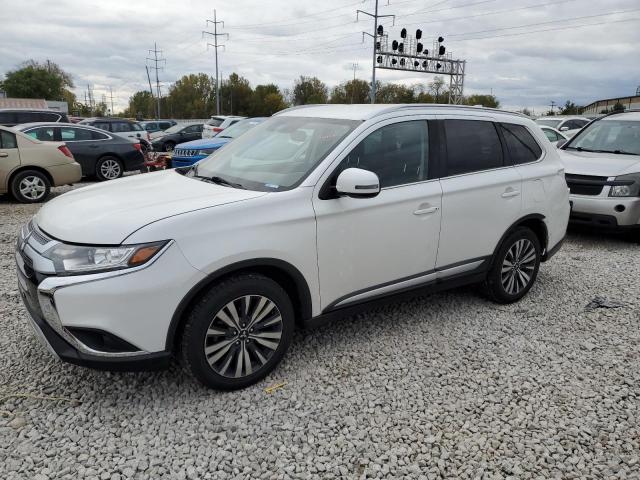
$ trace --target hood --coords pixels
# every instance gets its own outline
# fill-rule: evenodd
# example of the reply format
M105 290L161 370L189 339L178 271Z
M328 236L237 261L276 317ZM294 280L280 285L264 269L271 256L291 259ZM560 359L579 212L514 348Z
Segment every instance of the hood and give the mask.
M46 203L36 215L35 221L45 232L62 241L87 244L120 244L133 232L148 224L168 217L182 214L201 209L219 206L259 197L268 193L233 188L209 183L186 177L172 170L136 175L121 179L109 181L70 191Z
M562 161L565 166L565 172L571 174L588 175L609 177L623 175L623 174L640 172L640 156L605 153L589 152L581 152L573 150L564 150L560 149L558 152Z
M189 149L206 149L219 148L232 140L231 138L223 138L213 137L215 138L201 139L183 143L176 145L176 148Z

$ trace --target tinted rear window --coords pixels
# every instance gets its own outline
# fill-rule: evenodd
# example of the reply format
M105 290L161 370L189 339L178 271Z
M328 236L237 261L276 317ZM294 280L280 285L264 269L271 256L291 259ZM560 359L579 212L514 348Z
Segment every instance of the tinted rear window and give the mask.
M206 122L207 125L215 127L220 126L224 120L222 119L217 118L213 118Z
M0 112L0 124L14 124L15 122L15 114L12 112Z
M522 164L536 161L542 154L542 150L528 130L522 125L503 123L501 126L503 136L505 140L512 164Z
M451 119L444 121L446 134L447 156L447 176L502 167L503 163L501 143L494 124L488 121Z

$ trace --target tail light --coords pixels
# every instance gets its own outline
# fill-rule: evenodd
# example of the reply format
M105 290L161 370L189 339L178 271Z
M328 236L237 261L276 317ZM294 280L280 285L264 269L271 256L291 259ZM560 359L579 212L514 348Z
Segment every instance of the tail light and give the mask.
M142 145L140 143L136 143L132 145L134 146L134 148L138 151L142 151Z
M74 159L74 157L72 153L66 145L62 145L58 147L58 150L62 152L63 154L71 159Z
M219 133L220 132L224 130L223 128L218 127L214 127L212 130L215 132Z

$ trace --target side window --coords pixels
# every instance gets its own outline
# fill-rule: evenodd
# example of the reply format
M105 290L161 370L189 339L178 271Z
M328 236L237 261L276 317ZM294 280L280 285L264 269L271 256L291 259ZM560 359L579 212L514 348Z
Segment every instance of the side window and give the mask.
M105 140L109 139L109 136L105 134L91 130L91 136L93 140Z
M183 131L186 133L197 133L202 131L202 125L193 125L188 127Z
M139 124L135 123L128 123L129 130L132 131L143 131L143 129Z
M514 124L502 123L501 125L503 136L505 140L511 161L515 165L533 162L540 158L542 151L538 144L529 132L525 126Z
M148 123L146 124L145 125L145 130L150 131L156 130L158 128L156 123Z
M447 157L447 176L498 168L504 166L501 143L494 125L491 121L450 119L444 121L446 135Z
M44 112L40 114L41 121L52 122L59 122L61 119L61 115L56 113L50 113Z
M428 130L426 121L408 121L385 126L372 133L356 146L342 162L338 170L339 171L349 168L359 168L371 171L378 175L381 188L417 182L428 178Z
M116 122L112 123L112 131L117 133L120 132L128 132L132 130L132 129L128 123L124 122Z
M54 127L40 127L31 130L26 134L35 139L46 142L51 141L55 141Z
M93 127L101 129L106 131L110 131L109 124L110 123L102 122L97 122L92 124Z
M556 133L555 132L551 130L543 129L543 132L546 136L550 142L554 142L558 141L558 137Z
M17 148L17 143L15 134L0 129L0 148L5 149L12 149Z
M165 130L171 127L172 126L171 123L167 122L160 122L157 128L160 128L161 130Z
M15 122L15 113L11 112L5 112L0 112L0 124L14 124Z
M92 132L89 130L79 128L67 127L60 127L62 141L75 141L92 140Z
M49 121L43 115L42 113L36 112L17 112L17 124L45 121Z

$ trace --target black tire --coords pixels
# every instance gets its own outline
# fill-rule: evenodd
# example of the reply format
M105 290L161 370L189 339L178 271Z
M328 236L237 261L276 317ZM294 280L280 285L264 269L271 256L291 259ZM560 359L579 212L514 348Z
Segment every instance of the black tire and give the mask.
M176 145L176 143L169 141L168 141L163 144L163 151L166 152L172 152L174 149Z
M282 287L270 278L257 274L241 274L222 281L212 286L200 299L189 313L181 338L180 346L182 362L191 375L207 387L222 390L235 390L254 384L269 374L281 361L290 345L294 327L294 313L291 301ZM236 330L231 326L221 323L220 313L226 313L226 319L236 323L228 308L231 303L238 314L244 309L246 314L237 316L242 329ZM262 298L266 299L266 306L274 305L268 314L258 321L251 321L252 317L259 317ZM259 335L271 339L280 334L277 348L273 344L275 340L254 339ZM255 323L256 333L249 333L250 323ZM267 348L260 343L265 341L272 346ZM250 298L249 303L243 303L245 298ZM236 376L239 367L241 376Z
M118 158L111 156L103 156L96 161L95 172L96 178L100 181L104 181L113 180L122 177L124 170L122 162Z
M43 201L49 196L51 184L46 175L39 171L35 170L25 170L16 174L11 180L10 191L13 198L22 203L38 203Z
M526 227L518 227L508 235L502 243L493 260L484 285L484 291L489 298L498 303L506 304L516 302L526 295L535 282L541 259L541 246L538 238L532 230ZM516 255L518 251L518 245L522 245L522 250L519 259ZM529 258L533 259L526 262Z

